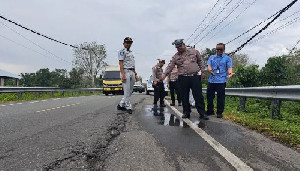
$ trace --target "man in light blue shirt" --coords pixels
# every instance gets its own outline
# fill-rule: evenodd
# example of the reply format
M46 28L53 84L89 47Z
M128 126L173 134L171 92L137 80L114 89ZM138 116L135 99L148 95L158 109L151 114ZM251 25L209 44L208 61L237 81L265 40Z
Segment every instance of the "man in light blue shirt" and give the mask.
M219 43L216 47L216 54L209 57L207 64L210 75L208 80L207 95L207 115L214 115L214 106L213 101L215 97L215 92L217 92L217 117L222 119L223 115L224 108L225 102L225 90L227 79L232 77L234 75L233 70L233 66L231 57L228 56L224 53L225 49L225 44L221 43Z

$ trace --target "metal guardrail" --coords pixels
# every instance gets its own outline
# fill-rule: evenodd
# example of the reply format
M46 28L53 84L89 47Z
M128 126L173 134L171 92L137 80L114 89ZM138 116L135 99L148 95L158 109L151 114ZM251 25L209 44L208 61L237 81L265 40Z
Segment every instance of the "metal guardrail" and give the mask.
M56 92L61 92L63 95L64 93L65 92L71 92L71 96L73 96L73 92L78 92L80 93L85 91L92 92L102 91L104 89L102 88L81 88L71 89L67 89L52 87L0 87L0 93L18 93L18 99L22 99L22 93L29 92L35 92L37 98L39 97L39 93L42 92L47 92L51 93L51 96L53 96L53 93Z
M279 86L259 87L239 88L226 88L225 94L228 96L247 97L256 98L275 99L281 100L296 101L300 101L300 88L299 84L294 86ZM203 88L203 93L206 93L206 88Z
M292 85L290 86L278 86L260 87L238 88L226 88L225 92L226 96L231 96L240 97L240 104L239 108L241 111L245 111L246 103L246 98L257 98L270 99L271 101L271 118L275 119L281 117L280 112L281 101L300 101L300 85ZM205 94L207 90L208 89L204 88L202 90Z

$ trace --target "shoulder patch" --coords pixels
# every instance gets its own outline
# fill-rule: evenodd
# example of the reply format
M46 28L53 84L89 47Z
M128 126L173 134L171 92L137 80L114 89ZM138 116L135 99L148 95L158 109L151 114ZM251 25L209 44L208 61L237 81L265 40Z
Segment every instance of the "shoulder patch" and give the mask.
M123 52L122 50L120 53L121 56L124 56L125 54L124 50Z

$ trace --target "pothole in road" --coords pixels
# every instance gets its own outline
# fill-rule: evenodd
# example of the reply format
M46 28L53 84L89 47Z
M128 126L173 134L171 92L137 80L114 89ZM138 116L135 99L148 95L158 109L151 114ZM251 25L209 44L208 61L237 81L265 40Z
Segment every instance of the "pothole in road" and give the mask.
M162 107L151 105L147 105L145 108L145 115L151 118L150 116L154 116L158 121L156 122L160 125L169 126L175 126L185 128L189 128L189 127L186 122L185 122L175 114L172 114L172 110L171 110L167 107ZM191 121L200 128L205 128L205 124L204 121L195 119L196 118L192 118Z

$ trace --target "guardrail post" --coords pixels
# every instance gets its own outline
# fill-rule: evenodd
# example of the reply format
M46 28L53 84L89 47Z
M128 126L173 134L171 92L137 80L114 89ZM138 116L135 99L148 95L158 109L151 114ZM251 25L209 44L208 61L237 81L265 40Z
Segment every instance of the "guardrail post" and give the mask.
M52 90L50 93L51 98L52 97L54 96L54 92Z
M40 92L36 92L36 98L38 99L40 96Z
M272 99L271 102L271 118L274 119L281 119L281 117L282 117L280 112L281 104L281 100L276 99Z
M73 91L70 91L70 96L73 96Z
M65 92L63 91L62 90L61 95L64 97Z
M240 97L239 100L240 100L240 104L238 110L239 108L239 110L244 112L245 110L246 101L246 97Z
M22 99L22 92L18 92L18 98L19 100Z

